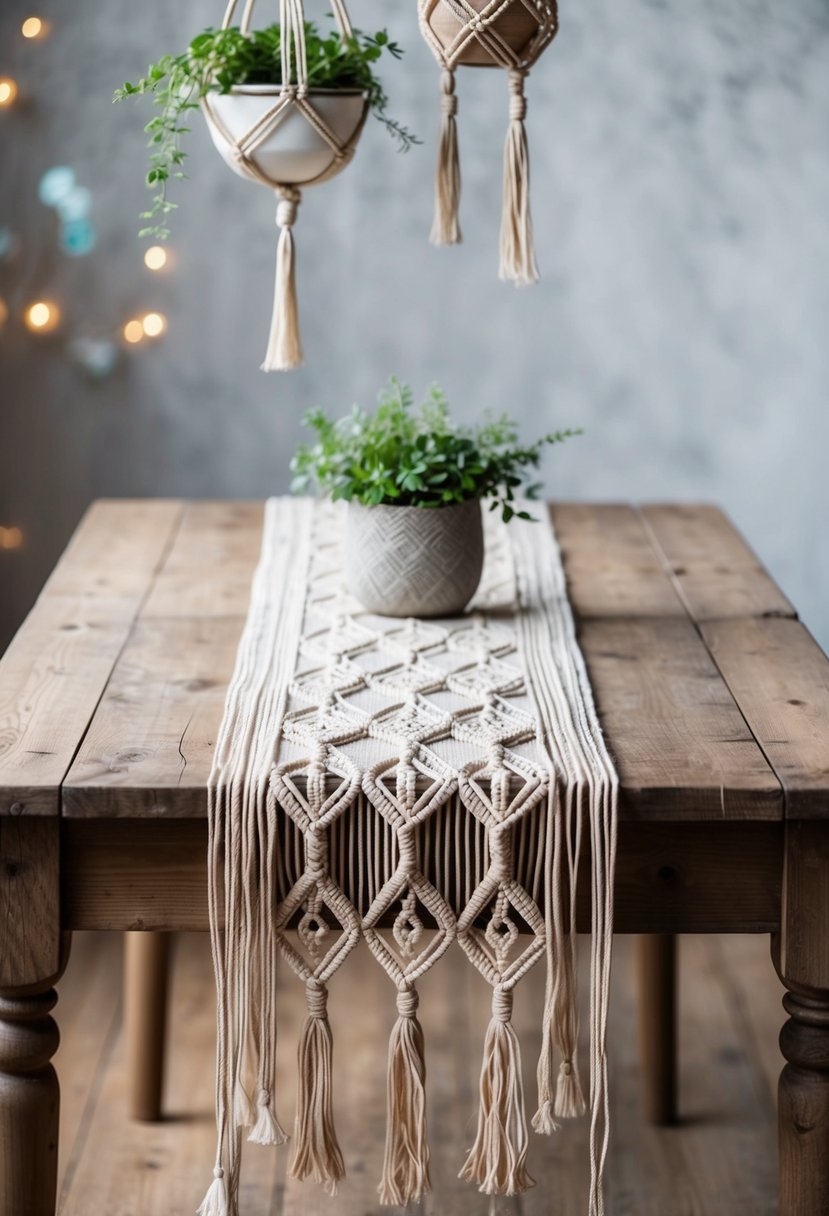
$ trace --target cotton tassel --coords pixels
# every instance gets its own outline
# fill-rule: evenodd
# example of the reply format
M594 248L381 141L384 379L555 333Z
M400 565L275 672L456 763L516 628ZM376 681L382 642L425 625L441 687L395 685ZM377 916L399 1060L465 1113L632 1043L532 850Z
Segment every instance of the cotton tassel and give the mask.
M389 1046L387 1092L387 1127L383 1175L379 1190L381 1205L404 1206L419 1201L430 1190L429 1151L426 1130L424 1041L422 1028L417 1017L418 995L413 987L398 990L397 1003L399 1016L391 1035Z
M293 186L280 186L277 191L279 202L277 207L276 220L280 233L277 250L274 304L267 353L261 369L265 371L286 370L300 366L304 360L299 333L295 275L295 255L292 231L301 197L301 192Z
M289 1138L281 1126L272 1107L270 1091L262 1089L259 1093L257 1099L257 1115L247 1140L251 1143L266 1146L283 1145Z
M527 285L537 282L539 277L535 258L529 195L530 185L529 155L524 121L526 110L524 91L525 72L512 69L508 72L510 97L510 122L505 144L502 218L500 238L500 279L514 282L518 285Z
M510 1022L512 1007L512 991L497 986L493 993L493 1015L486 1034L480 1084L480 1103L476 1140L459 1175L462 1179L476 1183L480 1192L489 1195L512 1195L525 1191L535 1184L526 1169L528 1139L518 1038Z
M441 79L441 128L437 164L435 192L435 209L430 238L432 244L438 246L458 244L462 239L458 217L461 186L456 118L457 108L454 71L444 69Z
M197 1216L229 1216L229 1206L227 1190L224 1178L224 1171L221 1166L215 1166L214 1171L214 1178L202 1202L197 1211Z
M563 1060L560 1066L556 1089L555 1106L554 1110L556 1115L561 1118L574 1118L582 1116L586 1110L586 1104L577 1067L574 1060Z
M327 990L322 984L312 980L307 985L308 1015L300 1042L298 1054L298 1090L295 1132L295 1153L290 1172L291 1176L300 1180L310 1177L325 1187L329 1194L335 1194L337 1184L345 1175L344 1164L333 1123L332 1100L332 1037L327 1015Z
M552 1041L548 1015L545 1012L545 1021L543 1032L542 1050L538 1066L538 1081L539 1103L538 1108L532 1120L533 1129L537 1134L550 1135L559 1130L560 1124L553 1118L554 1099L552 1077Z

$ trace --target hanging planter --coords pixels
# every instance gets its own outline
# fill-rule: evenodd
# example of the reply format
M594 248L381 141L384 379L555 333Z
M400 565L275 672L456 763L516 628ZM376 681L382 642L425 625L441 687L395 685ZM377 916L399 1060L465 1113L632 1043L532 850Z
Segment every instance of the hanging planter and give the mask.
M504 68L508 74L509 100L509 126L505 146L499 277L523 286L538 281L533 239L529 193L529 155L524 122L526 108L524 85L528 71L558 31L556 0L418 0L420 28L442 70L442 119L436 178L435 214L430 239L436 245L457 244L462 239L459 222L460 174L456 126L455 69L459 66Z
M326 37L305 20L303 0L280 0L280 24L251 31L255 0L246 0L239 28L231 26L238 0L230 1L220 30L206 30L194 39L183 56L162 58L137 85L126 84L116 98L151 92L162 111L147 126L152 152L148 184L156 191L152 209L144 215L155 222L140 233L163 240L170 233L161 225L175 205L166 197L169 177L182 177L180 138L187 128L181 122L187 111L201 106L213 143L234 173L272 189L277 194L278 241L275 296L269 340L263 370L289 369L303 362L297 314L293 229L303 189L326 182L342 171L351 160L370 109L374 111L405 151L416 139L385 113L387 98L372 66L385 50L397 59L402 52L383 31L371 37L353 31L343 0L331 0L336 31Z

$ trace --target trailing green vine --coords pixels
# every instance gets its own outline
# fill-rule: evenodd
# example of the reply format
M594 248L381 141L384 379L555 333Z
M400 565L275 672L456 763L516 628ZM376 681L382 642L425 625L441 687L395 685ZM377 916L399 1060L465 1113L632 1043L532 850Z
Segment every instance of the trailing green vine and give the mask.
M198 108L202 98L210 92L229 93L235 84L281 84L281 29L277 23L244 35L236 26L224 30L209 28L193 39L185 52L177 56L166 55L149 67L146 75L134 83L127 82L114 93L114 101L151 94L158 111L144 128L149 137L150 161L146 181L153 194L152 204L141 216L149 222L138 235L162 240L169 239L168 217L178 205L168 197L169 181L184 178L182 139L188 133L187 114ZM388 97L374 66L385 53L398 60L404 52L384 29L371 36L356 30L345 42L336 28L322 34L314 23L305 22L305 34L309 87L333 89L359 89L367 93L370 108L405 152L420 140L387 113Z

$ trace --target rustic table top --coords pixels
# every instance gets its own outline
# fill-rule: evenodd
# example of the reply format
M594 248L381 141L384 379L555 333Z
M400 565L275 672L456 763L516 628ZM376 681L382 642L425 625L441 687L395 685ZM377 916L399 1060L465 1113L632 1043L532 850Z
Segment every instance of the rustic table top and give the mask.
M550 507L562 551L579 634L604 728L620 774L622 820L772 820L829 816L829 661L799 621L794 608L723 514L713 506L556 504ZM0 815L61 815L74 818L197 818L206 816L206 781L259 552L263 509L261 502L101 501L91 506L32 611L0 663Z

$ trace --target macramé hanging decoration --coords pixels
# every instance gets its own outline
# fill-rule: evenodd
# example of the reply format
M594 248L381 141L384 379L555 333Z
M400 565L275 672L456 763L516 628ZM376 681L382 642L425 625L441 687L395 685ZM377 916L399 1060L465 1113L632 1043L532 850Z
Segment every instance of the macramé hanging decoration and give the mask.
M276 221L280 231L277 253L274 305L267 353L261 368L266 371L291 369L303 363L298 323L293 230L303 188L320 184L339 174L351 160L368 113L369 97L362 89L315 89L308 86L303 0L280 0L281 50L281 84L235 85L229 93L209 93L201 102L213 142L228 165L239 175L273 189L278 197ZM352 28L343 0L331 0L331 9L343 42L352 37ZM241 33L249 34L255 0L246 0L240 26ZM237 6L237 0L230 0L221 28L229 28Z
M522 286L536 282L539 277L535 258L529 196L529 156L524 121L526 110L524 84L530 68L558 31L556 0L417 0L421 31L442 69L442 123L437 166L435 212L430 239L434 245L456 244L462 240L458 217L461 184L456 127L457 99L455 92L455 69L459 66L500 67L508 71L509 97L509 126L505 144L499 278Z

